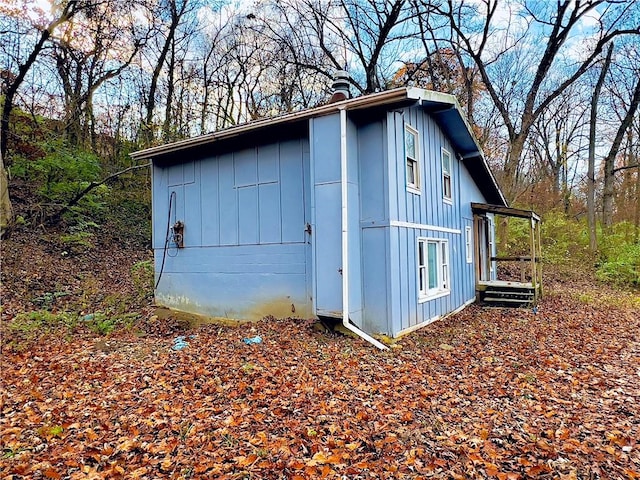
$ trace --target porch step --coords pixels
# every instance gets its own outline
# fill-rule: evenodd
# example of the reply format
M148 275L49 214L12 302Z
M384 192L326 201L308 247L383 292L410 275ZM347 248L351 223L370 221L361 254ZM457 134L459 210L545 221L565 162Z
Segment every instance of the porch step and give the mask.
M510 307L525 307L532 306L535 302L535 292L534 288L524 287L499 286L501 287L492 286L483 291L479 291L479 302L486 305Z

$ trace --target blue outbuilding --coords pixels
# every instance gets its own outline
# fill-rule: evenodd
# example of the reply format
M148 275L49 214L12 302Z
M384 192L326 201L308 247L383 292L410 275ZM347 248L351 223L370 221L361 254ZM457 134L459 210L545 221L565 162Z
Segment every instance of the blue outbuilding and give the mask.
M454 96L411 87L386 91L260 121L256 121L197 137L136 152L134 159L152 159L153 195L153 244L157 285L155 295L157 304L214 318L257 319L270 315L277 317L341 317L348 326L369 340L371 334L383 333L396 338L475 301L478 282L495 280L493 209L509 209Z

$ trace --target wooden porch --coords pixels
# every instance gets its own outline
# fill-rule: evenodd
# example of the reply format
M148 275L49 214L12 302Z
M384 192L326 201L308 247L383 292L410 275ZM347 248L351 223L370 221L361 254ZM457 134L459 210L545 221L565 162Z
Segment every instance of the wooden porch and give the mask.
M476 260L476 298L479 304L508 307L521 307L535 305L543 293L542 284L541 251L540 218L535 212L494 205L472 203L472 209L474 216L474 225ZM507 256L500 256L497 251L496 243L493 237L494 220L495 216L511 217L528 220L529 226L529 255ZM498 268L502 265L508 265L508 268Z

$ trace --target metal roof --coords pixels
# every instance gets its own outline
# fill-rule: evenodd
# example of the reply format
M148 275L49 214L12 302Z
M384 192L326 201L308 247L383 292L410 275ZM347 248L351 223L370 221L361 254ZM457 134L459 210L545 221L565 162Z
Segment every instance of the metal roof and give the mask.
M417 104L424 108L435 120L449 138L454 148L476 180L479 187L489 202L506 206L506 201L490 169L455 96L414 87L402 87L395 89L363 96L296 112L250 122L203 135L134 152L129 155L135 160L148 159L153 160L186 150L209 145L279 126L301 122L312 118L336 113L343 109L349 112L355 112L392 105Z

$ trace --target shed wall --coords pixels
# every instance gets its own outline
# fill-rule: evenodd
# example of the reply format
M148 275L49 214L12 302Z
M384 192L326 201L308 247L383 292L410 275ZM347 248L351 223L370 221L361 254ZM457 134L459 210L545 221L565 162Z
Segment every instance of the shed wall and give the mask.
M388 308L390 321L389 332L394 335L416 328L457 309L475 298L475 281L473 264L466 261L465 226L472 226L471 201L485 201L465 166L458 158L446 135L431 117L419 107L410 107L402 111L390 112L387 117L389 154L388 158L389 198L389 283ZM446 295L420 302L418 297L417 244L419 238L447 239L449 255L450 292ZM406 189L406 166L404 146L404 129L407 124L419 131L420 182L421 186L419 194ZM443 198L442 161L441 157L443 147L451 154L452 198L449 202Z
M309 216L310 199L309 184L309 143L305 138L249 147L241 151L194 160L168 166L154 166L154 217L153 242L157 279L162 268L161 280L156 291L156 300L164 305L186 311L220 317L251 319L271 314L275 316L309 316L312 311L310 280L310 242L304 228ZM165 250L168 217L170 226L178 220L184 221L184 248L178 249L170 240Z

